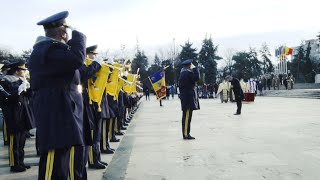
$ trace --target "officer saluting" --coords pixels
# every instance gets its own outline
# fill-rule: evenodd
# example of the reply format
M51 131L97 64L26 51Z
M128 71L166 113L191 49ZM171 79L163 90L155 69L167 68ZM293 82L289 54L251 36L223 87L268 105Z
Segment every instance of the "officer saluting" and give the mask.
M59 179L63 180L68 178L70 150L72 146L83 145L83 102L82 97L77 88L80 83L79 73L78 69L82 66L85 59L86 37L81 33L75 30L72 31L72 37L69 41L67 30L68 26L65 20L69 14L66 10L46 18L36 24L44 26L45 36L38 37L34 46L29 62L30 79L31 87L34 92L33 103L34 113L39 139L40 160L39 165L39 179Z
M9 156L10 172L22 172L31 167L28 165L24 164L24 149L26 138L26 134L25 132L33 128L33 126L31 114L28 114L31 110L25 98L26 96L30 95L29 91L30 85L25 78L25 74L26 68L24 62L18 61L9 65L7 73L0 82L0 86L2 87L2 96L1 100L3 113L7 127L7 130L10 142L9 145Z
M196 87L196 82L200 79L200 75L199 71L197 67L193 68L192 67L191 65L193 60L189 59L182 62L183 67L181 70L179 80L180 97L182 110L183 111L182 120L182 129L183 139L196 139L190 135L190 125L192 117L192 111L195 110L199 110L200 108Z

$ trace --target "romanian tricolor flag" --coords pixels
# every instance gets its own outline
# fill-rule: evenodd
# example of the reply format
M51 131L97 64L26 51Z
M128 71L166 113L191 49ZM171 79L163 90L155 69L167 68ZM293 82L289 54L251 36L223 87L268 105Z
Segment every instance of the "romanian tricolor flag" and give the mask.
M164 69L161 69L161 70L150 76L149 75L149 79L155 92L156 92L157 99L161 99L165 97L166 97L166 92L165 77L165 73Z
M292 55L293 53L293 49L291 48L286 47L286 49L285 54L288 55Z

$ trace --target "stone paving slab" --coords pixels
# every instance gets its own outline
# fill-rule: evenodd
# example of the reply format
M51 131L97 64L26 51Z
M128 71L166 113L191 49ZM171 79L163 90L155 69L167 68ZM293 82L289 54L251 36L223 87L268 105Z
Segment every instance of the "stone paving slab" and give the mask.
M255 102L243 104L243 111L241 116L232 115L236 109L236 103L222 103L217 99L200 99L201 110L194 112L191 127L191 134L197 138L192 141L186 141L182 139L181 130L181 112L179 99L173 99L163 101L163 107L159 107L159 103L153 95L150 101L143 100L133 120L120 143L111 143L112 148L117 148L116 155L103 155L102 159L110 164L106 170L88 170L88 179L117 179L140 180L186 180L190 179L205 180L288 180L298 180L302 179L315 180L320 179L320 100L314 99L267 97L257 97ZM38 167L34 166L26 172L13 174L9 172L7 151L0 140L0 179L36 179ZM39 162L35 155L33 138L27 140L26 151L26 162L35 165Z

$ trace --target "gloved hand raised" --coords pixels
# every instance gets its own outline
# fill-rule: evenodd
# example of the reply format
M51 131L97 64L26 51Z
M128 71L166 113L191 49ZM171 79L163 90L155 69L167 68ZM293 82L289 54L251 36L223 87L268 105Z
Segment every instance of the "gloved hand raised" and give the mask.
M95 57L93 61L99 63L101 65L103 61L104 60L100 57Z

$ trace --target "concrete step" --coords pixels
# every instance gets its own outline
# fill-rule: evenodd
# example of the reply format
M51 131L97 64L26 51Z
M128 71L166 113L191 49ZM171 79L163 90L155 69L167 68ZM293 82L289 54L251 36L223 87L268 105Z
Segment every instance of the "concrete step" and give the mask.
M294 89L292 90L269 90L263 92L264 96L277 97L282 97L299 98L307 98L316 99L320 99L320 89Z

